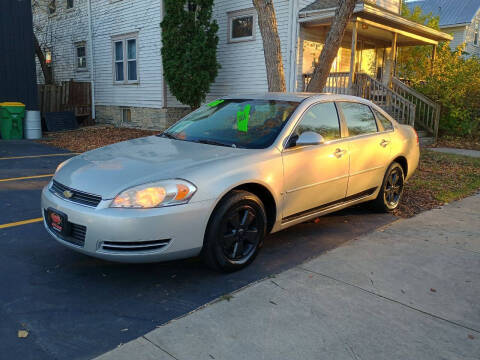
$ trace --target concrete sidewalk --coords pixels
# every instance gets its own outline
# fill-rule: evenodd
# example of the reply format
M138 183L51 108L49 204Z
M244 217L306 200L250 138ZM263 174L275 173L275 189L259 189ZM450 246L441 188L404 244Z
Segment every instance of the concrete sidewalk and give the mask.
M476 150L461 149L451 148L439 147L437 148L428 148L429 150L437 152L451 154L456 155L467 156L471 157L480 158L480 151Z
M179 319L171 322L98 358L102 360L143 359L207 359L270 359L274 360L307 359L423 359L480 359L480 194L407 220L400 220L384 228L362 237L281 274L261 281Z

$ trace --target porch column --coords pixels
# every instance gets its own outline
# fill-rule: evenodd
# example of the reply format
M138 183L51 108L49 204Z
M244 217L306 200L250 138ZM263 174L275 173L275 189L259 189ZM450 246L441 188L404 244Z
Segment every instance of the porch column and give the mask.
M356 61L357 39L357 35L358 37L357 31L358 23L356 19L353 19L352 24L353 24L352 35L351 53L350 66L349 82L349 86L352 91L353 88L353 84L355 71Z
M431 74L433 74L434 67L436 59L437 51L437 46L435 45L433 45L432 53L431 68Z
M396 65L397 42L398 33L394 32L393 31L393 36L391 49L387 53L385 64L384 74L383 79L383 84L386 86L390 86L395 69Z

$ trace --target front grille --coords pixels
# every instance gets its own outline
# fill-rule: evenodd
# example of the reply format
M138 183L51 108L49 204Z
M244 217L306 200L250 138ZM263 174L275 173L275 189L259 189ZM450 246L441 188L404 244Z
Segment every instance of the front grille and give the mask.
M69 201L88 206L95 207L99 204L102 199L101 196L90 194L73 189L72 189L61 184L54 180L53 181L50 190L51 191L58 196ZM69 191L72 195L69 199L64 194L65 191Z
M74 245L84 247L87 228L86 226L81 225L73 223L67 221L66 228L67 226L67 234L62 234L57 231L49 224L48 225L49 229L57 236L63 240ZM45 209L45 219L47 219L47 212Z
M169 244L171 240L167 239L168 240L158 240L135 242L121 242L105 241L101 243L101 250L111 252L131 252L129 253L138 252L153 251L162 249Z

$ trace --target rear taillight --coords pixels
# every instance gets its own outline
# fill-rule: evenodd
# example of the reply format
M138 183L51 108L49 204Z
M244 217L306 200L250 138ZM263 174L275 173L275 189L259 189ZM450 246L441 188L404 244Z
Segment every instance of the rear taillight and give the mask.
M418 145L419 143L419 138L418 134L414 128L415 137L416 135L416 141Z

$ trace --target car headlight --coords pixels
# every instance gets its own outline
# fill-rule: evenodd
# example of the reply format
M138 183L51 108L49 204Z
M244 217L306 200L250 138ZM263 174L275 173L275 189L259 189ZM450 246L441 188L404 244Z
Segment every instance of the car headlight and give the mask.
M141 209L177 205L187 203L194 194L197 189L194 185L187 181L178 179L174 179L139 185L125 190L115 197L110 206L114 208L137 208Z

